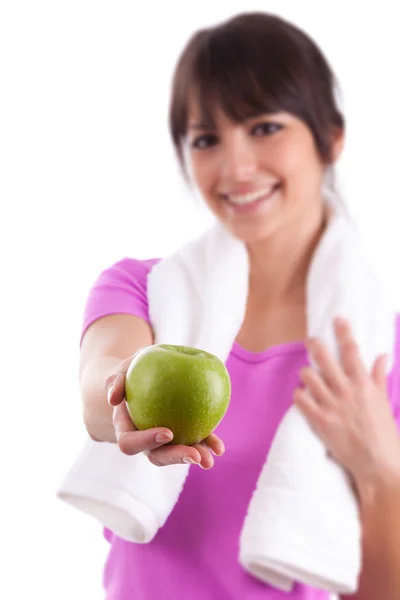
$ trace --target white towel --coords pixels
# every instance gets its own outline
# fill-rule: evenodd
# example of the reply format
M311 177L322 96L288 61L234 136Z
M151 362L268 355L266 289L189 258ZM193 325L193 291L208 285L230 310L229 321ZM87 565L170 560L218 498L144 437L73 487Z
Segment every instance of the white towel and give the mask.
M346 473L327 453L325 448L296 406L291 406L280 425L252 495L241 533L239 559L242 566L255 577L287 592L297 581L338 594L356 592L361 564L361 530L356 499ZM154 267L148 278L149 315L155 334L155 342L193 346L214 353L225 362L243 321L247 301L249 268L246 247L217 224L199 238L189 243ZM322 338L336 357L338 350L332 326L334 316L339 315L349 319L366 365L370 369L378 354L387 353L391 356L394 346L395 314L381 282L368 263L357 232L347 217L331 208L327 227L313 256L307 279L307 334ZM183 488L189 467L183 464L160 468L152 465L144 455L129 457L120 453L116 445L89 440L57 491L57 496L97 519L125 540L140 543L149 543L168 518Z

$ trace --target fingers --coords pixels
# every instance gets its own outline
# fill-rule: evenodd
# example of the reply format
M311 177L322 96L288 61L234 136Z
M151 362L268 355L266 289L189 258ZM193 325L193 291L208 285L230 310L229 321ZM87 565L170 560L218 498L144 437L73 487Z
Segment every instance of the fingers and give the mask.
M308 347L310 354L318 368L318 372L313 373L314 369L303 369L300 376L302 380L316 400L327 406L333 402L335 398L349 399L353 384L361 386L368 382L369 375L362 359L358 345L353 335L349 322L342 318L335 318L333 324L338 346L339 356L338 360L333 356L323 341L314 337L308 341ZM379 378L381 368L378 368Z
M311 355L320 370L322 375L330 389L335 392L342 392L347 389L349 379L361 383L369 377L365 366L362 360L358 345L354 337L349 322L345 319L337 317L334 321L334 328L339 350L340 361L336 360L329 351L326 345L319 339L313 338L308 341L308 348Z
M201 459L200 460L199 466L206 470L212 468L214 465L214 459L209 449L204 442L201 443L196 445L195 447L198 451L200 455Z
M376 360L372 368L371 376L374 381L379 388L387 394L387 366L389 358L388 355L380 355Z
M356 381L360 381L368 377L368 373L361 357L358 345L354 339L350 325L347 320L340 318L336 318L334 321L334 327L339 346L342 365L344 371L348 377Z
M219 456L224 453L225 449L223 441L214 434L212 434L200 443L193 446L187 446L181 445L164 447L153 450L149 452L148 457L150 461L157 466L166 466L172 464L197 464L202 468L207 470L213 467L215 463L213 455Z
M114 407L113 412L113 423L117 439L118 440L123 433L128 432L137 431L136 427L132 421L127 409L125 401Z
M113 415L113 421L118 445L120 449L124 454L131 455L137 454L141 452L149 451L173 440L173 433L168 428L154 428L142 431L137 430L132 421L127 410L125 402L124 402L114 408Z
M156 428L140 431L134 425L129 415L125 401L114 407L113 414L113 421L118 445L123 454L134 455L142 452L146 452L149 460L156 466L165 466L173 464L197 464L207 470L215 464L211 451L218 455L224 453L224 443L214 434L210 435L206 440L194 446L174 445L164 446L173 439L173 434L168 428Z
M200 464L205 458L197 446L172 445L167 447L158 448L149 452L148 457L151 463L157 466L165 466L173 464Z
M221 456L225 451L225 447L223 442L217 435L213 434L212 434L206 438L203 443L203 444L207 446L213 454L217 456Z
M214 458L208 449L201 444L193 446L188 446L180 445L163 447L152 450L148 453L148 458L155 466L166 466L174 464L191 464L198 465L204 469L210 469L214 464Z
M125 454L132 455L151 450L171 441L174 438L172 432L166 428L155 428L142 431L137 430L129 415L125 402L114 407L113 414L113 423L119 448Z
M153 450L158 448L172 439L172 434L165 428L152 429L140 431L138 430L121 432L117 439L119 448L124 454L133 455L143 452L152 452Z
M307 389L307 393L312 395L313 398L322 405L329 405L333 399L332 394L329 388L324 380L318 372L309 367L306 367L300 370L299 377L302 382Z
M115 406L121 403L124 398L125 392L125 380L126 374L133 359L142 349L141 347L134 355L123 360L118 366L115 372L111 374L106 378L105 387L108 402L111 406Z
M308 341L308 349L312 357L320 370L322 375L325 380L328 387L334 391L341 391L346 386L347 380L344 371L333 357L323 342L316 338L314 338Z
M125 373L118 373L112 375L107 378L105 386L106 386L107 398L109 404L114 407L120 404L124 400L125 394Z
M120 449L124 454L133 455L143 452L147 454L149 460L156 466L165 466L173 464L197 464L205 469L211 468L214 464L213 454L219 456L223 454L225 450L222 440L213 433L200 443L194 446L172 445L164 446L174 438L172 432L166 428L155 428L143 431L138 431L131 419L125 401L125 383L126 373L134 357L129 357L120 363L115 373L106 378L105 387L109 404L113 407L113 422L117 440Z
M318 404L308 390L304 389L296 388L293 394L293 399L295 403L302 411L307 417L311 419L312 423L320 414L321 409L319 408Z

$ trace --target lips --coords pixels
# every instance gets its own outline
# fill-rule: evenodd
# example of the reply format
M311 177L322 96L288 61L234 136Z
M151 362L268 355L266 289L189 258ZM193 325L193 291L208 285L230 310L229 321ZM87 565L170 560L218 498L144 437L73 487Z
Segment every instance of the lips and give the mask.
M238 206L250 205L259 201L260 200L264 200L271 196L281 184L278 183L272 186L266 186L261 188L249 190L236 190L233 192L222 194L222 199L233 205Z
M222 198L229 211L238 214L249 214L257 212L261 210L265 211L265 209L269 210L275 203L276 195L275 193L281 186L280 182L271 187L265 188L260 188L256 191L245 194L225 195Z

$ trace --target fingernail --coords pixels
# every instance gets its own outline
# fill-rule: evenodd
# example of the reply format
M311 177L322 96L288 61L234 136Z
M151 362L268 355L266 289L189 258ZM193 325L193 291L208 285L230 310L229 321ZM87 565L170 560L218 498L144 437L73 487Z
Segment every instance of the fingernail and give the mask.
M199 464L198 462L193 459L189 457L183 457L182 460L183 463L188 464Z
M109 404L111 404L110 400L114 390L114 384L113 384L108 388L107 395L107 399Z
M225 451L225 447L222 447L219 453L218 453L212 448L208 446L207 445L208 450L215 456L221 456L223 455Z
M162 433L158 433L155 437L155 441L158 443L165 443L171 441L173 437L171 433L165 432L160 432Z

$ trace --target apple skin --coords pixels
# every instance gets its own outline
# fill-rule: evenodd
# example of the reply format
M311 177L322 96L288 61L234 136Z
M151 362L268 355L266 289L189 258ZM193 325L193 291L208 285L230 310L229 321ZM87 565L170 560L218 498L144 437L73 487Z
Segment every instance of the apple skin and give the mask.
M125 399L129 415L137 429L142 430L157 427L167 427L173 432L174 437L170 444L175 445L181 444L189 446L197 444L211 434L224 417L230 403L231 385L229 374L223 362L217 357L200 349L184 346L161 344L155 344L139 350L133 358L128 369L125 381Z

